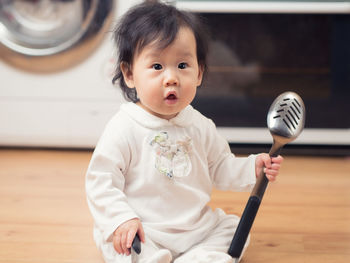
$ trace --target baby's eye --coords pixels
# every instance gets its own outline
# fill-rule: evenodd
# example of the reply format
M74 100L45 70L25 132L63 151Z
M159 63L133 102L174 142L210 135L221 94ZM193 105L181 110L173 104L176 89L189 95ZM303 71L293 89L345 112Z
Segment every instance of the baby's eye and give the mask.
M184 69L189 65L187 63L183 62L179 64L178 67L180 69Z
M162 65L157 63L158 64L154 64L152 65L153 69L157 70L161 70L162 69Z

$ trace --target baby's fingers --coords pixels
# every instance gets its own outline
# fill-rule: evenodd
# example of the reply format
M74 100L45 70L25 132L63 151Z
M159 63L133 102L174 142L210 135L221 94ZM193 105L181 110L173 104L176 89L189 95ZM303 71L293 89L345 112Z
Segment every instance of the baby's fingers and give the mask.
M278 172L280 170L281 166L281 164L277 163L272 163L271 168L270 166L269 170L273 170Z
M130 249L132 245L132 243L135 237L136 233L136 231L130 231L128 232L127 241L127 245L126 245L128 249Z
M113 245L115 249L118 254L122 254L123 252L121 245L121 236L119 235L114 235L113 240Z
M276 176L275 175L267 174L266 175L267 178L270 182L274 182L276 180Z
M266 176L269 180L270 181L274 181L276 180L276 176L279 174L279 170L281 166L280 164L276 163L272 163L271 167L269 168L264 168L264 172L266 175Z
M279 164L281 164L283 161L284 160L282 156L278 155L277 157L272 157L271 159L272 163Z
M128 249L127 244L128 233L126 232L125 231L122 235L121 240L121 245L123 253L124 254L128 255L130 254L130 250Z

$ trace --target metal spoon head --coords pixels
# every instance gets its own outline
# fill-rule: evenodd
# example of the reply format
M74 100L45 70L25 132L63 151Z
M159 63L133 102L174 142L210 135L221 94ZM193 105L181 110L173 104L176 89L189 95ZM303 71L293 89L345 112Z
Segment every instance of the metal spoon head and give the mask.
M305 107L303 102L300 96L293 92L285 92L278 96L274 101L270 107L267 117L267 125L269 130L273 137L275 142L283 145L288 143L296 139L302 131L304 127L305 121Z

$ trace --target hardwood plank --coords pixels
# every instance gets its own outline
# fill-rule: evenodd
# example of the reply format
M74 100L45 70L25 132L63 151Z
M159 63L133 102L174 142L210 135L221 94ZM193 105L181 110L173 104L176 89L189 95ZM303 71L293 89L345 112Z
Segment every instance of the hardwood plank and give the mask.
M93 222L86 203L84 184L85 173L91 156L91 151L20 150L16 149L0 149L0 263L59 263L66 262L103 263L102 258L92 239L92 226ZM251 243L243 259L243 263L252 262L257 263L272 262L297 263L301 262L314 263L341 263L350 262L350 158L334 158L318 157L286 156L278 181L269 185L251 232ZM210 204L213 209L220 207L229 213L241 214L248 199L250 193L233 193L214 190Z
M251 244L246 253L243 262L344 262L350 262L350 175L350 158L344 158L286 157L278 181L269 185L251 232ZM212 207L223 207L226 212L242 213L249 195L215 191L211 203ZM245 198L244 205L238 204Z

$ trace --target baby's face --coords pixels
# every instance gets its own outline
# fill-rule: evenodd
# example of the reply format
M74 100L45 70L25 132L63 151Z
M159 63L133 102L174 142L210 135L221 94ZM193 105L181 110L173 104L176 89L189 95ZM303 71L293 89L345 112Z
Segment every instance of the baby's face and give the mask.
M198 65L196 51L196 41L193 33L188 27L181 27L174 41L164 49L159 49L155 42L152 43L143 48L141 52L135 55L132 66L131 71L127 72L123 71L125 81L130 88L136 88L139 99L138 105L154 115L168 120L174 117L183 109L192 102L195 96L197 87L202 82L203 69Z

